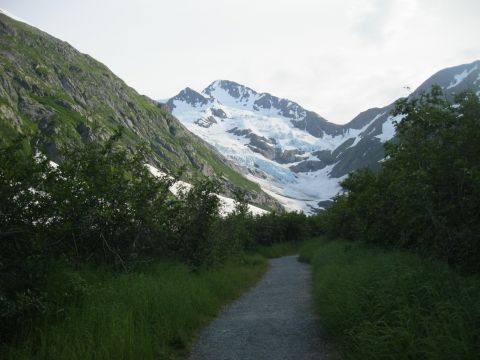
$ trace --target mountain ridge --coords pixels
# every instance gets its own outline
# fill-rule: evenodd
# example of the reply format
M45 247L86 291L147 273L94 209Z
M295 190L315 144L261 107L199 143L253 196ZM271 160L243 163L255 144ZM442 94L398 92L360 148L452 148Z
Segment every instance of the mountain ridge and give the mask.
M184 90L167 101L166 105L187 128L207 141L233 161L250 171L250 178L290 209L311 212L327 203L340 190L338 183L350 172L364 166L376 169L384 156L383 144L395 136L394 122L400 120L401 116L394 117L390 115L395 102L382 107L371 108L361 112L345 125L334 124L317 114L290 100L277 97L268 93L259 93L247 86L228 80L216 80L200 92L188 88L187 93L196 100L189 103ZM474 89L480 96L480 60L463 64L437 71L408 96L415 97L435 84L441 87L449 98L466 89ZM316 192L306 188L311 186L321 188ZM261 124L270 121L271 129ZM299 200L292 205L291 198Z
M250 105L255 110L259 111L274 108L279 110L282 116L286 118L291 119L293 124L300 129L304 129L314 136L321 137L325 134L331 134L338 133L342 126L330 122L316 113L305 109L297 103L291 100L274 96L269 93L265 92L260 93L248 87L233 81L220 79L213 82L200 92L195 91L189 87L183 90L177 95L168 100L166 104L173 112L175 100L182 99L186 96L192 96L197 100L196 104L205 104L213 99L217 99L219 93L219 89L223 90L233 98L237 100L236 104L232 102L226 105L235 106L245 106Z

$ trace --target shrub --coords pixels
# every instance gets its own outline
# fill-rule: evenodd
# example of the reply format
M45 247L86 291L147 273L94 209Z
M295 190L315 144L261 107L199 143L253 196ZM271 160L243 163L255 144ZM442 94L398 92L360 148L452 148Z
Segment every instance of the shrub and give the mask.
M357 170L341 183L345 193L336 198L330 209L320 216L326 232L333 237L341 237L393 247L409 249L425 255L433 254L451 264L472 272L480 272L480 156L480 100L475 94L467 92L458 96L453 105L443 98L440 89L434 87L431 94L424 94L416 99L406 99L397 103L395 115L404 114L403 119L396 124L397 136L396 142L386 144L387 157L377 174L367 169Z

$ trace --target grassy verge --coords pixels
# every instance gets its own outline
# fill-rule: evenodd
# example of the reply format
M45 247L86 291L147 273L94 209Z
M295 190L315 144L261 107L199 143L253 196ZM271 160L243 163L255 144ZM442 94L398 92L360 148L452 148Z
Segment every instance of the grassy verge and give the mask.
M300 249L302 248L303 242L284 242L282 243L276 243L268 246L264 245L258 245L253 249L253 253L259 254L266 258L275 258L285 256L298 254Z
M320 242L307 244L301 251L301 258L313 264L313 288L315 305L323 326L331 335L345 359L477 359L480 352L480 278L460 275L445 264L436 261L422 259L414 255L392 251L384 251L346 242Z
M245 256L243 263L231 263L222 268L196 274L192 274L187 267L178 263L159 263L142 272L118 275L98 270L81 272L76 276L85 282L88 290L81 301L70 305L60 319L46 318L43 323L33 327L28 335L16 344L1 350L6 358L17 359L176 359L186 354L191 341L198 330L216 315L222 305L232 300L254 283L266 269L266 261L258 256Z

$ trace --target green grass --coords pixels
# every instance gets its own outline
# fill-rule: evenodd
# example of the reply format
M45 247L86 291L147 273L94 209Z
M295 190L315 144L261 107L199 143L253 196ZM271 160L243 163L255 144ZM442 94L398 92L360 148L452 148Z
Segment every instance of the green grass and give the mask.
M322 324L346 359L477 359L480 352L480 278L461 275L445 264L434 260L427 260L411 254L393 251L385 251L347 242L318 242L309 244L301 250L301 258L313 264L313 290L315 305Z
M312 263L313 258L319 248L323 243L322 239L315 238L311 239L304 242L299 250L299 261L308 263Z
M257 245L253 250L253 252L261 255L266 258L276 258L284 256L293 255L298 254L300 249L304 243L302 242L285 242L281 243L276 243L268 246L264 245Z
M249 287L253 285L266 269L266 261L258 256L244 256L242 263L231 263L221 268L195 274L190 272L187 267L178 263L158 263L144 271L120 275L98 270L82 271L77 274L74 282L83 286L87 285L87 290L81 301L71 303L62 314L61 319L51 316L44 319L43 323L33 328L23 340L0 351L9 359L173 359L185 356L193 338L199 329L210 321L218 312L222 305L232 300Z

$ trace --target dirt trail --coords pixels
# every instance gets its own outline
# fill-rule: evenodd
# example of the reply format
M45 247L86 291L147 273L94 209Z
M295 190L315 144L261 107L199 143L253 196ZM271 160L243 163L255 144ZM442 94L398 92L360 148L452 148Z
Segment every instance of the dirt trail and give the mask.
M270 268L257 285L232 304L226 307L212 323L202 331L193 349L191 360L255 360L270 359L274 360L287 359L338 359L328 348L323 338L313 311L310 290L310 271L309 266L298 262L295 255L270 260Z

